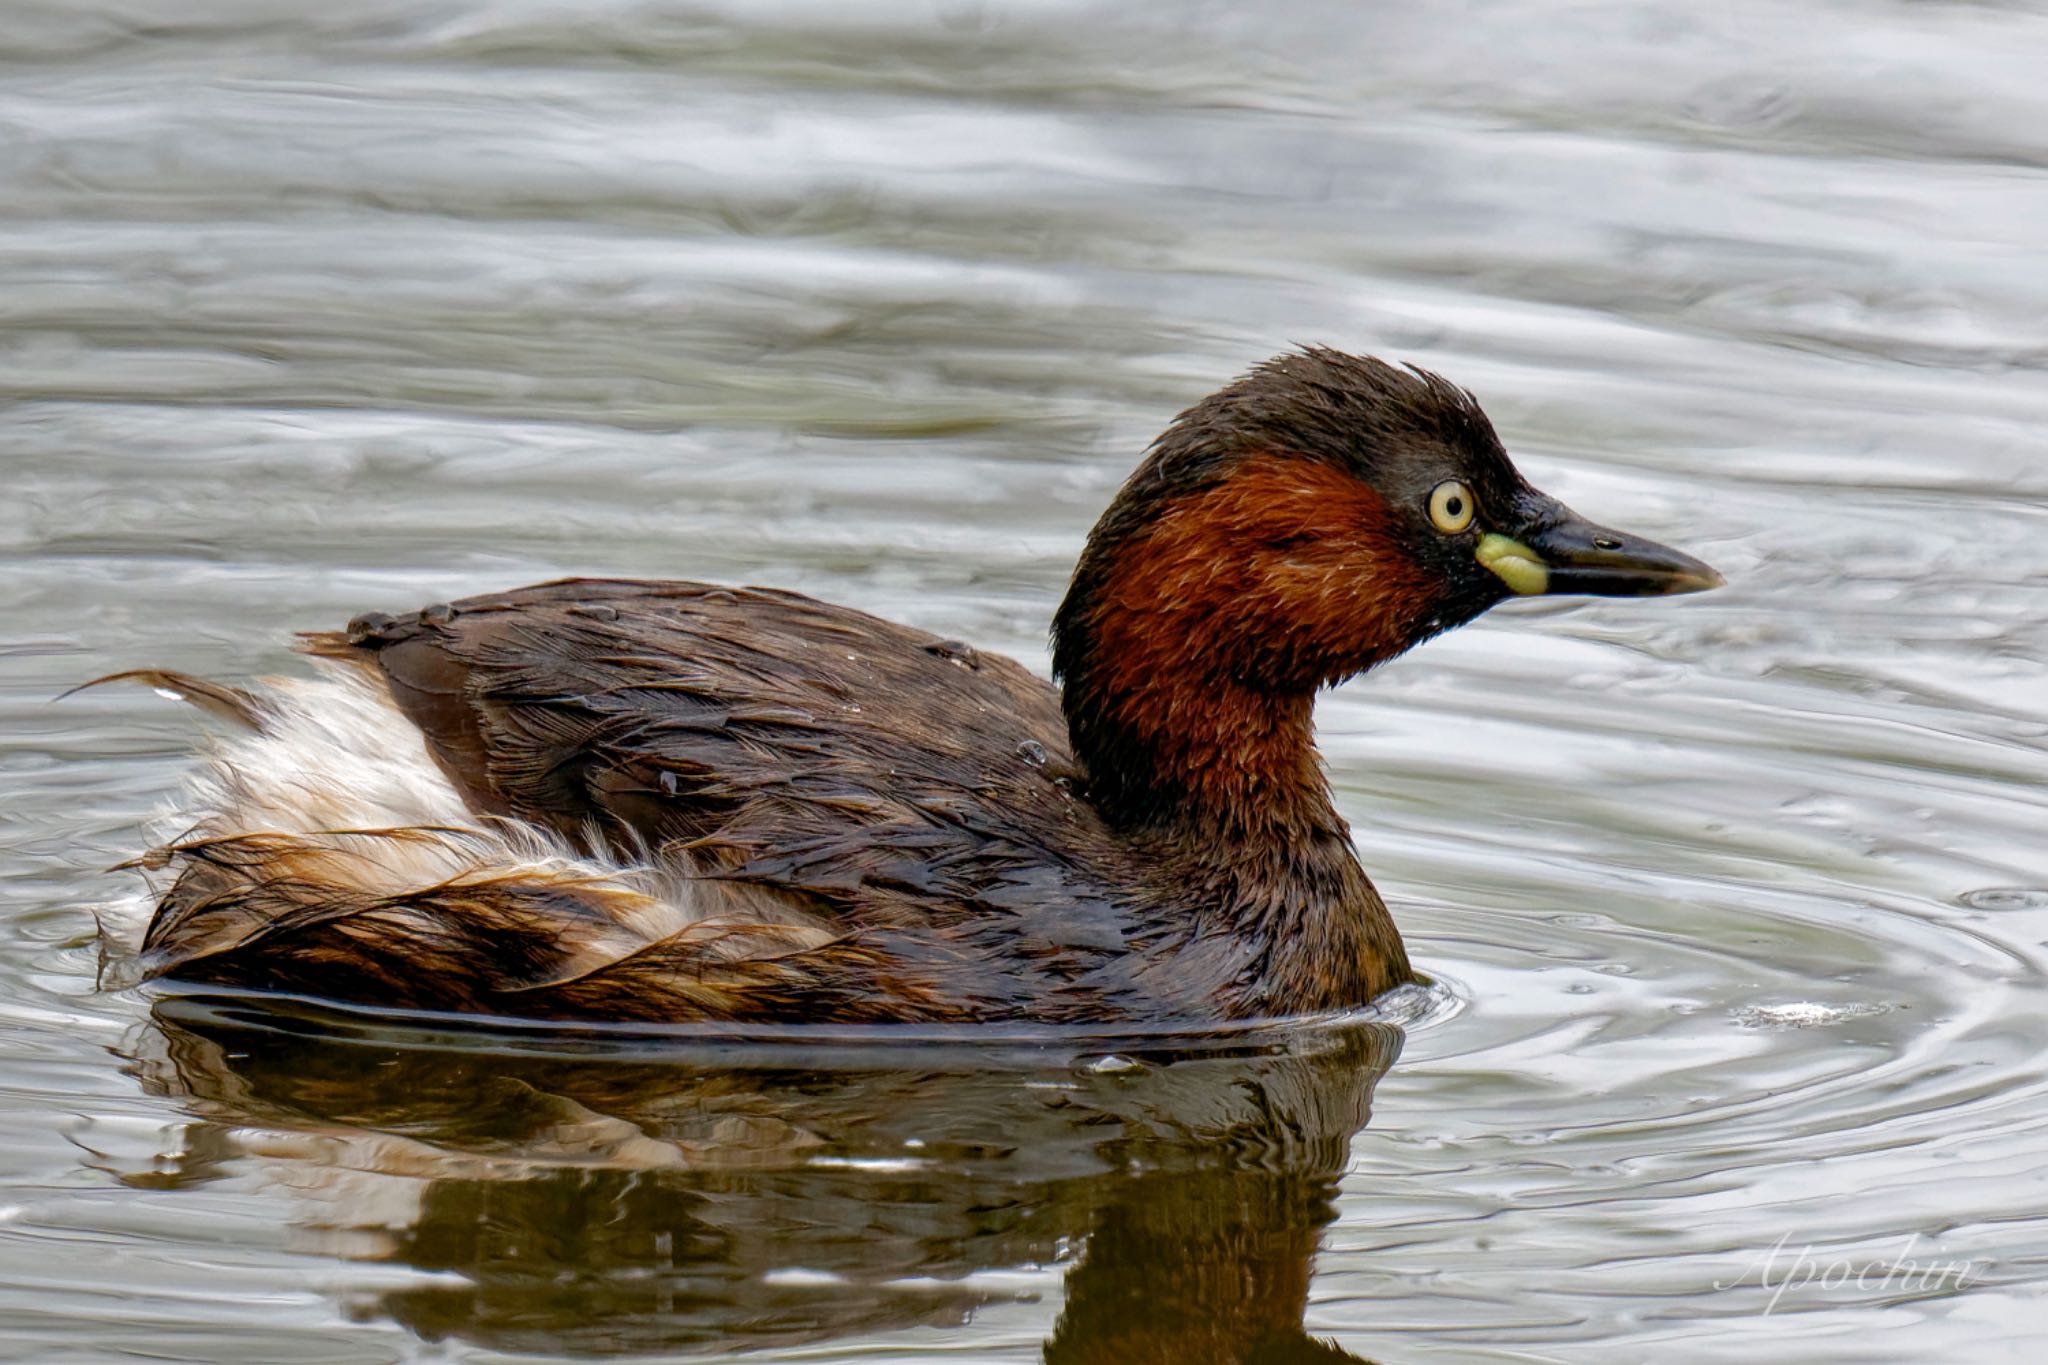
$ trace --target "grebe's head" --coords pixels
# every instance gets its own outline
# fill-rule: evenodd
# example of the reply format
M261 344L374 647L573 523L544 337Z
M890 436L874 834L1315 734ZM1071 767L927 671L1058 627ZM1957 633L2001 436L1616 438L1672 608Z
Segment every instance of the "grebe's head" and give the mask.
M1092 533L1055 624L1055 659L1077 748L1093 769L1157 752L1192 711L1219 704L1223 691L1302 699L1472 618L1511 595L1667 595L1705 590L1723 581L1709 566L1660 544L1590 523L1521 478L1473 396L1434 374L1317 347L1275 358L1181 414L1158 440Z

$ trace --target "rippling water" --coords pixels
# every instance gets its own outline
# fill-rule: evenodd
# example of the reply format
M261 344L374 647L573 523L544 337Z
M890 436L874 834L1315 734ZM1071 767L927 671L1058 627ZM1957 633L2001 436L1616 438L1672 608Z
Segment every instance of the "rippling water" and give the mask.
M2048 1097L2042 958L2048 934L2048 458L2048 18L2024 5L1916 3L1224 5L441 0L311 7L287 0L10 0L0 36L0 890L0 1351L24 1358L339 1362L754 1351L797 1360L2032 1360L2048 1273ZM229 678L289 668L288 631L578 570L792 585L1044 664L1043 629L1087 526L1168 414L1294 340L1399 355L1475 387L1530 476L1590 515L1700 552L1732 586L1685 602L1514 605L1325 700L1318 715L1342 806L1419 959L1444 985L1386 1025L1175 1040L770 1040L483 1033L254 1003L95 993L92 916L185 764L195 724L145 691L49 700L78 679L145 661Z

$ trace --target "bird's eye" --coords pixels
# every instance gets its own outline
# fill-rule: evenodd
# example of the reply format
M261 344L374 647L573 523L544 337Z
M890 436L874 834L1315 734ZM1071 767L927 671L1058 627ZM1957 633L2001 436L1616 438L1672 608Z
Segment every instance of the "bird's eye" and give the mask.
M1461 481L1451 480L1440 484L1433 490L1429 502L1430 517L1436 528L1446 534L1456 534L1465 530L1472 524L1476 511L1474 499L1470 489Z

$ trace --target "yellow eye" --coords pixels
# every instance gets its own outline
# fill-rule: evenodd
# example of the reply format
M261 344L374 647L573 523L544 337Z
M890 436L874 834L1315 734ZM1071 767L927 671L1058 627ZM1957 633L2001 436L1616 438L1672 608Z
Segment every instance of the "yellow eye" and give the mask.
M1456 534L1465 530L1473 523L1476 509L1471 491L1463 482L1452 480L1438 485L1430 495L1429 508L1431 520L1438 530L1446 534Z

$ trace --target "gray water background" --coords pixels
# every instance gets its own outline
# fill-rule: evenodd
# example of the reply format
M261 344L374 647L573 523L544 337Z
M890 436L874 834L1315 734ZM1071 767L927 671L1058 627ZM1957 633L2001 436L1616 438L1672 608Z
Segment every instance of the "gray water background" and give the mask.
M390 1304L475 1281L405 1237L433 1180L517 1183L608 1153L484 1149L367 1118L313 1120L195 1099L151 1077L165 1037L146 993L95 993L92 911L134 890L113 864L173 791L202 726L145 690L50 698L95 673L149 662L231 679L291 669L290 631L576 571L787 585L1045 664L1044 627L1089 523L1172 412L1290 342L1323 342L1426 364L1475 389L1531 479L1594 518L1686 546L1728 574L1727 590L1687 601L1514 605L1324 699L1317 717L1340 803L1420 962L1445 984L1415 1022L1350 1151L1308 1286L1306 1329L1381 1361L2031 1361L2047 1332L2048 694L2048 17L2036 5L1939 3L1035 4L452 0L310 6L276 0L7 0L0 4L0 1281L0 1351L23 1360L474 1361L751 1345L778 1360L1036 1360L1084 1247L889 1280L898 1298L968 1284L928 1312L826 1323L832 1272L765 1270L785 1336L690 1335L692 1299L645 1309L670 1335L608 1337L603 1286L513 1333L421 1326ZM1771 1285L1804 1252L1811 1267L1965 1262L1965 1281ZM576 1247L506 1243L533 1284L587 1272ZM886 1196L914 1157L865 1167Z

